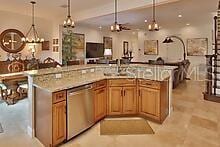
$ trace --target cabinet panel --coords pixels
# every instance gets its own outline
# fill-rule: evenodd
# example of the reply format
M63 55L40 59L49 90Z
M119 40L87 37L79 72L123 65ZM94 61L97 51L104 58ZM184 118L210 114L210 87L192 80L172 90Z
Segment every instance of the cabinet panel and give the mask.
M107 104L106 105L107 101L107 92L106 88L100 88L102 89L95 90L95 97L94 101L95 117L95 121L97 121L105 117L106 116Z
M66 138L66 101L62 101L64 102L60 102L53 105L53 146L57 146L56 145L63 142Z
M109 90L109 96L108 111L109 115L120 115L122 112L122 105L123 89L120 87L110 87Z
M159 118L160 116L160 91L155 89L148 88L142 87L140 87L139 92L139 109L140 113L142 113L151 117L152 115L152 118Z
M123 114L132 114L136 113L137 104L136 93L136 87L124 87L123 90L124 93L123 98Z

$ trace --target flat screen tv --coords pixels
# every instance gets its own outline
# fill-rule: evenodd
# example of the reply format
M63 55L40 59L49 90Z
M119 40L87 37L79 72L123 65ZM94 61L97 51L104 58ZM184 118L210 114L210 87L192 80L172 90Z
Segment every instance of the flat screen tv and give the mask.
M87 42L86 45L86 58L97 58L104 57L104 44L102 43L95 43Z

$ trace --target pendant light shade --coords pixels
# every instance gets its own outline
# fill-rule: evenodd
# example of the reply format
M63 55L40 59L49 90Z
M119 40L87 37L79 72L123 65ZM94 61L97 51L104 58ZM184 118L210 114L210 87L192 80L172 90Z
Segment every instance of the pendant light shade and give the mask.
M118 25L118 9L117 11L118 7L117 4L118 6L118 2L119 1L115 0L115 14L114 12L115 21L113 25L111 27L111 31L114 32L118 32L122 31L120 25L119 23Z
M159 26L156 22L156 9L155 0L153 0L153 19L151 24L149 24L148 29L150 31L159 31Z
M36 3L35 1L31 1L30 3L32 4L32 24L28 32L24 38L22 38L22 41L28 43L40 43L44 42L44 39L39 37L35 26L35 10L34 8L36 7L34 7Z
M64 22L63 26L65 27L63 28L75 28L75 23L72 19L70 13L71 13L70 10L70 0L68 0L68 6L67 4L68 11L68 15L65 21Z

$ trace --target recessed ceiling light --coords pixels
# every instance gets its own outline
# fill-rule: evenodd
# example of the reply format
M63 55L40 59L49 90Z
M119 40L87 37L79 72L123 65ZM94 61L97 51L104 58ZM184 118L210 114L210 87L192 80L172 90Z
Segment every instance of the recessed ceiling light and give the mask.
M177 16L180 18L182 18L182 15L180 14Z
M185 25L190 26L190 24L188 23Z
M143 22L147 23L149 21L147 19Z

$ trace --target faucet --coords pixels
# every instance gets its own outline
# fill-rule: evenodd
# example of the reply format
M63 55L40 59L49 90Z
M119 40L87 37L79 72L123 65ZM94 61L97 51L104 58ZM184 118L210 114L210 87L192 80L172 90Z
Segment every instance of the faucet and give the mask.
M120 73L121 71L121 67L120 69L121 65L120 59L115 60L117 61L117 73Z

